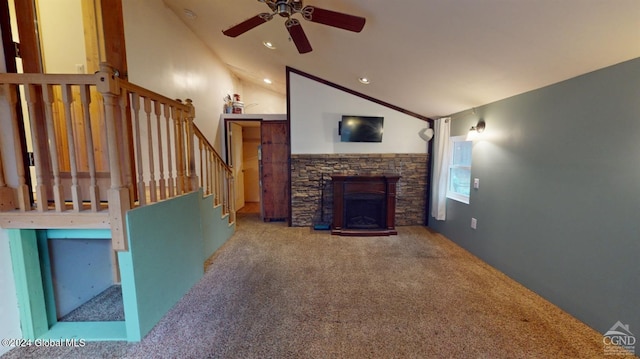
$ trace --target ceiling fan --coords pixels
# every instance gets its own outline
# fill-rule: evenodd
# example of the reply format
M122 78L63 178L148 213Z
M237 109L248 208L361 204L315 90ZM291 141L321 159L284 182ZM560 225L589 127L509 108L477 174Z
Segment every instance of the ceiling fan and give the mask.
M366 20L365 18L342 13L324 9L313 6L303 6L302 0L258 0L259 2L266 3L272 11L271 13L261 13L238 24L222 32L225 36L236 37L270 20L276 15L287 18L285 25L299 53L307 53L312 51L311 45L301 25L299 20L291 17L296 14L301 14L304 19L314 22L355 32L360 32L364 27Z

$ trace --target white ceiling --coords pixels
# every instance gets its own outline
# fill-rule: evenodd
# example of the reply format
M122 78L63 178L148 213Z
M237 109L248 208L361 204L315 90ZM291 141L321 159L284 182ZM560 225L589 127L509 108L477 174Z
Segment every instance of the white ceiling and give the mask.
M300 56L290 40L282 18L278 17L235 38L225 37L221 31L262 12L269 12L267 5L256 0L163 0L222 60L240 79L264 86L263 78L268 77L274 81L268 88L284 94L286 86L285 67L289 66L424 116L435 117L454 113L538 88L640 56L640 0L311 0L306 0L304 4L364 17L368 20L362 33L354 33L307 21L298 16L314 51ZM277 49L271 51L261 44L265 40L274 43ZM359 84L358 77L370 77L371 85ZM189 9L198 15L196 19L189 19L183 9Z

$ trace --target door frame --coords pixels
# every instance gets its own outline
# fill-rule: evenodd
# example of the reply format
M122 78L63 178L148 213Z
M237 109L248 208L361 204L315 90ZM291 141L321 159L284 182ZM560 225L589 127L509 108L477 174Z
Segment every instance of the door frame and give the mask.
M259 122L261 128L261 124L264 119L259 116L251 116L253 117L241 118L224 118L224 140L223 144L225 151L225 156L224 160L228 166L232 167L232 164L234 156L233 146L231 145L232 141L231 136L232 138L233 133L230 128L231 124L235 124L239 125L243 128L243 123L252 122ZM233 199L235 201L238 196L239 189L236 186L235 191L235 197L237 197ZM262 204L262 195L260 195L260 201ZM237 211L240 208L236 208ZM244 187L242 189L244 192Z

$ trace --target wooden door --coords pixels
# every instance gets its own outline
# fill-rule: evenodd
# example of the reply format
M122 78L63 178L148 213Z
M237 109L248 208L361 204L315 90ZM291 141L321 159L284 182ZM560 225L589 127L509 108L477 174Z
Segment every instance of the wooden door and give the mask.
M261 171L262 193L262 208L263 220L267 221L288 219L290 210L290 188L289 145L288 126L287 121L263 121L261 128Z

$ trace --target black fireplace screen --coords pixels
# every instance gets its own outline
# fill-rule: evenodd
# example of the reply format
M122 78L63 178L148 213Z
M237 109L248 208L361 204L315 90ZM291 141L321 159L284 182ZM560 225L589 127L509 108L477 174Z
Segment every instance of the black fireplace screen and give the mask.
M344 199L344 218L343 222L346 229L379 229L386 228L386 211L384 198L384 194L376 194L362 193L360 194L354 194L346 195Z

